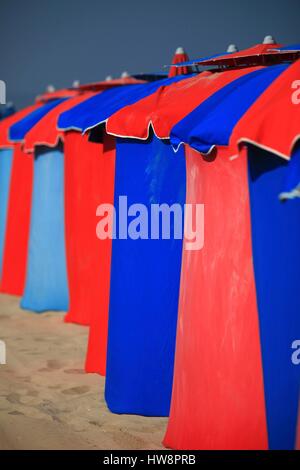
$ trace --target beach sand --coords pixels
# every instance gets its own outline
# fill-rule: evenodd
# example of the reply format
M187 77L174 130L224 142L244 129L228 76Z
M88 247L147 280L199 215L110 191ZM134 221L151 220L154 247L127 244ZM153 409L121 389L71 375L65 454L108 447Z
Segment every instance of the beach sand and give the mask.
M163 438L167 422L167 418L152 418L128 415L116 415L108 411L104 399L104 378L96 374L87 374L83 371L88 332L87 328L63 323L63 313L49 312L39 315L19 309L19 298L0 294L0 339L6 343L6 365L0 365L0 450L29 449L110 449L114 450L163 449L161 442Z

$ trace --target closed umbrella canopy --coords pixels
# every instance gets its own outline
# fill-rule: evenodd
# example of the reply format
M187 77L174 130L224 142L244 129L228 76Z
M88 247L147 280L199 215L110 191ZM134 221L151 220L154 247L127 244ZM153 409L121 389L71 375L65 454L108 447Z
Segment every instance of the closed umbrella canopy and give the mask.
M35 153L34 162L34 174L30 232L26 283L21 306L36 311L43 311L48 309L61 310L66 310L68 306L68 293L65 258L64 221L63 180L63 156L59 146L51 151L45 147L39 147ZM58 99L45 104L11 127L9 132L11 140L24 141L26 135L32 128L36 124L54 108L64 102L64 99Z
M89 342L86 365L86 370L99 372L105 375L106 362L107 321L108 314L111 246L111 240L97 240L97 247L93 245L96 240L89 241L90 253L99 264L93 268L95 274L93 283L94 289L92 296L94 303L93 309L86 304L87 316L91 318ZM117 109L136 101L142 96L147 96L155 91L160 87L168 85L185 77L161 80L143 85L139 84L115 88L97 95L61 115L58 122L59 128L68 130L73 129L85 131L98 125L105 120ZM100 179L97 197L99 205L103 202L113 204L114 198L114 152L110 149L112 144L107 144L104 136L103 148L104 152L102 159L99 145L99 156L98 163L103 166L94 171L94 177L90 173L91 169L85 168L89 159L81 159L79 164L82 170L80 177L79 173L76 180L81 187L85 180L88 186L90 180L94 180L98 170ZM70 197L69 211L66 212L67 221L69 212L70 227L77 219L85 220L87 211L83 209L93 203L93 214L95 214L95 202L90 197L84 204L78 200L76 196ZM69 184L75 184L75 168L71 169L72 161L70 154L70 160L66 159L66 165L69 160L70 175ZM74 321L74 310L67 315L67 321ZM67 132L65 139L67 145L72 133ZM77 288L76 299L78 299L78 289L74 280L74 296ZM78 272L79 266L74 270L73 264L72 277ZM97 272L101 278L98 288L96 284L98 278ZM81 239L86 244L86 236L82 233ZM87 274L85 278L91 287L91 282ZM77 233L84 231L83 226ZM107 146L109 153L105 157ZM84 137L85 145L89 145ZM67 235L69 225L67 222ZM80 155L76 152L79 160ZM94 145L90 151L93 152ZM102 252L100 257L99 250Z

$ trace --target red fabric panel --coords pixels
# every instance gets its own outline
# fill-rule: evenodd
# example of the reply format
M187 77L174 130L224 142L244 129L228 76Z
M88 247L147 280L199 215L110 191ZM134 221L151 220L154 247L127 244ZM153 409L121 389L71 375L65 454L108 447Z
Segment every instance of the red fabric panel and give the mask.
M268 447L258 318L252 259L250 228L250 215L247 176L247 159L243 157L230 161L226 149L220 149L214 161L206 161L196 152L186 146L187 172L187 203L205 203L205 232L204 247L198 251L183 251L174 381L170 418L164 442L165 446L178 449L264 449Z
M32 127L30 131L25 135L24 148L26 152L33 152L36 145L44 145L50 147L55 147L58 143L59 139L63 140L64 136L64 132L57 129L57 122L60 114L74 107L80 103L90 98L95 93L85 93L77 97L66 100L57 106L48 113Z
M132 105L123 108L109 118L106 125L107 132L112 135L124 137L133 137L143 139L148 138L150 122L154 129L155 134L160 138L168 138L172 127L215 92L234 80L253 71L262 68L260 67L248 69L232 70L221 73L216 73L204 72L196 76L181 81L165 87L160 87L156 92Z
M294 92L296 98L300 101L299 85L300 69L300 59L293 64L276 79L256 101L239 121L234 129L230 140L230 144L233 153L237 151L237 144L244 142L250 142L255 143L259 146L279 155L285 158L289 158L291 154L292 148L296 141L300 136L299 128L300 112L300 103L296 103L291 100ZM296 88L292 88L293 83L299 82Z
M5 238L1 285L1 291L13 295L22 296L25 282L28 248L32 192L33 178L33 155L24 154L22 150L21 144L16 144L14 151L11 178L8 208L6 232Z
M98 292L98 308L92 310L87 353L85 368L87 372L95 372L105 376L106 370L106 360L107 346L108 324L110 284L111 255L112 249L112 240L108 239L106 240L98 240L98 244L100 253L98 264L100 268L100 288ZM114 203L115 158L115 144L114 139L104 134L104 151L102 157L102 170L101 191L99 203Z
M76 132L68 132L65 136L65 145L64 149L65 161L65 205L67 262L70 302L70 309L66 316L65 321L91 326L86 369L90 372L96 372L105 373L107 331L111 245L111 240L99 240L96 236L96 227L97 223L96 210L97 206L102 203L113 203L114 181L114 143L111 137L104 136L104 144L93 143L88 141L88 135L83 136Z

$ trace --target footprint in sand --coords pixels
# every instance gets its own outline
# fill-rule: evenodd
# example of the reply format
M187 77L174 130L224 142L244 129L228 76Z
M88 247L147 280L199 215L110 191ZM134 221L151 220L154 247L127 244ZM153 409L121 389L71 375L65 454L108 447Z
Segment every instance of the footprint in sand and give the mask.
M29 376L17 376L16 378L21 380L22 381L26 383L30 383L31 381L31 377Z
M37 371L41 372L53 372L53 371L62 369L64 366L60 361L53 359L55 360L48 360L45 368L42 368Z
M67 389L66 389L61 392L67 395L80 395L86 393L90 390L90 387L86 386L76 386L78 387L74 387Z
M13 411L12 411L7 414L11 415L15 415L14 416L20 415L24 416L24 413L20 412L16 410L15 410Z
M9 403L14 404L21 404L21 395L20 395L17 393L10 393L10 394L6 396L6 399Z
M32 397L34 398L39 396L39 392L36 390L28 390L27 392L27 396Z
M103 425L102 423L95 421L88 421L88 423L94 426L101 428Z
M65 368L64 373L71 374L85 374L85 370L83 369L79 369L73 368L75 369L66 369Z

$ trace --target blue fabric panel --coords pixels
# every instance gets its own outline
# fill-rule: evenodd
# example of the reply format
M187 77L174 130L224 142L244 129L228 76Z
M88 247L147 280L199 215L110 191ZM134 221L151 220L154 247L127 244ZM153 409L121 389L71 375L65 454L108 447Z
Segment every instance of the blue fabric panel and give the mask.
M2 274L2 268L4 249L6 226L7 214L9 195L11 173L13 156L13 149L5 149L0 151L0 277Z
M300 366L294 365L292 361L292 344L294 340L300 339L300 306L299 283L300 249L299 241L300 225L300 204L296 201L291 201L287 204L281 203L278 199L278 195L284 183L288 169L288 165L283 159L252 146L249 150L249 178L252 230L252 240L255 276L260 326L267 420L268 427L269 445L270 449L293 449L296 441L296 427L300 385Z
M300 44L292 44L294 45L290 45L278 48L278 50L282 51L286 50L291 51L296 50L294 51L299 51L300 49Z
M36 152L34 163L34 178L29 247L26 282L24 294L21 303L21 307L38 312L49 310L61 310L66 311L68 307L68 292L65 249L64 222L64 179L63 154L59 149L52 150L41 148Z
M156 81L150 83L122 86L110 89L100 93L83 102L71 109L61 114L58 120L58 128L63 130L68 129L75 129L84 131L99 124L104 121L120 109L150 95L157 91L160 87L169 85L187 78L191 77L191 75L185 75Z
M56 99L58 100L53 100L37 109L16 123L10 127L9 132L9 137L11 141L22 141L24 138L27 132L50 111L66 99Z
M108 406L114 413L128 413L153 416L167 416L169 412L172 385L175 342L182 250L182 240L169 239L144 239L134 240L128 239L113 239L111 275L107 370L105 395ZM115 205L118 213L118 197L125 194L128 198L128 205L135 203L144 203L150 211L151 203L178 203L182 206L185 202L186 178L184 150L175 155L170 145L153 137L152 141L137 143L131 140L118 140L116 154Z
M193 148L202 153L208 153L213 145L227 145L234 127L248 109L265 90L289 65L284 64L265 68L252 72L233 81L215 93L202 103L183 119L173 127L170 136L171 143L176 147L182 142L188 143Z

